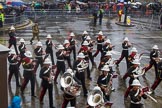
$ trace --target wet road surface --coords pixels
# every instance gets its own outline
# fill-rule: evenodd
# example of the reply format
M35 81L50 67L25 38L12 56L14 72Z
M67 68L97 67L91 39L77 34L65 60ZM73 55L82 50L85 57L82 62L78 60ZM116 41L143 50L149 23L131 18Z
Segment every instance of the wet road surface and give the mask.
M139 53L149 53L149 52L154 44L157 44L161 51L162 41L162 31L155 29L142 28L138 25L130 28L126 27L119 26L115 24L115 19L111 19L108 23L106 18L105 20L104 18L102 26L97 25L96 27L91 26L91 18L79 18L75 17L71 19L61 17L53 19L46 19L45 21L39 20L40 32L40 38L44 45L43 48L45 49L45 38L48 33L51 33L54 43L63 43L64 39L66 39L70 31L73 31L76 35L75 39L78 41L76 47L78 51L80 47L81 36L84 30L87 30L92 39L95 40L95 37L100 30L102 30L104 35L111 40L112 44L116 46L114 50L118 52L117 54L113 54L113 58L117 60L120 56L120 53L122 49L121 44L124 37L128 37L131 43L132 42L134 47L136 47ZM40 81L39 74L40 66L37 71L36 92L37 98L31 98L30 93L30 84L28 84L24 92L24 96L20 95L20 90L14 87L16 86L14 76L12 79L11 87L9 87L9 103L12 96L16 94L21 96L22 100L22 104L23 108L49 108L48 95L47 92L44 98L44 105L40 105L39 102ZM125 81L122 80L122 76L125 74L126 70L125 59L120 63L119 68L114 67L114 70L119 74L117 78L113 80L113 85L116 90L111 95L110 100L114 103L112 108L128 108L129 104L129 99L126 101L124 101L124 93L128 84L128 79ZM158 103L156 103L149 99L143 101L146 108L162 108L162 84L160 84L155 91L155 95L151 95L156 99L157 99ZM28 49L33 52L33 50L37 41L35 40L33 45L29 45L29 41L32 36L31 27L21 30L17 31L18 37L22 37L26 40L27 48ZM53 93L54 95L54 104L57 108L61 108L62 100L63 100L62 93L60 89L60 84L54 85ZM153 84L155 76L154 70L152 67L146 75L146 78L140 77L140 81L143 86L150 86ZM92 81L86 81L86 85L89 90L92 90L95 85L96 85L96 81L100 72L95 67L91 67L91 73ZM84 108L86 104L87 99L83 97L83 92L81 95L77 97L77 108ZM150 54L146 54L141 61L141 65L144 66L148 65L149 61L148 56ZM8 45L7 41L8 37L4 32L4 37L1 37L1 43ZM98 66L100 59L100 53L95 59L96 64ZM21 65L20 69L21 77L23 72ZM94 48L96 50L96 44ZM57 80L59 81L60 76ZM56 51L54 49L54 54ZM56 63L56 58L55 61Z

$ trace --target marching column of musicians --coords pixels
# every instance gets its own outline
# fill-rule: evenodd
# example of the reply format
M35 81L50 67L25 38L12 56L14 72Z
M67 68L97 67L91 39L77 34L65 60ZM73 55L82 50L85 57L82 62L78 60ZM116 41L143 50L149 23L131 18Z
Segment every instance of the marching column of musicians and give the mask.
M125 37L122 44L122 51L121 55L119 59L114 59L113 56L114 53L113 50L116 47L110 43L112 42L104 36L102 31L99 31L96 42L92 40L87 31L84 31L81 38L82 38L81 46L77 55L76 51L76 47L77 43L75 39L75 33L71 32L68 39L64 41L63 45L59 44L59 45L52 43L52 37L49 33L46 38L47 38L45 45L46 45L46 50L44 50L42 42L38 41L35 48L33 52L35 56L33 56L31 51L26 48L25 41L22 37L20 40L20 44L17 51L17 46L15 46L16 40L16 33L15 29L12 25L9 34L10 37L9 42L9 49L13 44L15 49L14 51L12 48L8 56L9 67L8 84L11 85L11 79L14 74L16 81L16 87L21 87L21 94L24 95L25 89L29 81L31 85L31 96L36 98L35 92L35 88L36 74L41 78L41 88L39 98L40 104L43 104L44 97L48 88L49 100L49 108L55 108L53 102L53 84L58 84L59 80L63 94L62 108L66 108L70 102L71 107L76 107L77 98L76 97L81 95L83 92L83 96L87 98L87 108L96 107L94 108L99 108L103 106L109 106L111 107L113 100L111 100L111 92L116 90L113 86L113 79L117 77L117 74L114 70L115 65L118 69L120 61L125 57L126 63L126 72L123 77L124 82L129 77L129 84L127 89L125 90L124 99L130 98L130 108L142 108L143 104L142 104L140 99L150 97L152 100L157 101L149 94L154 93L154 91L160 83L162 79L162 61L160 57L160 52L158 46L154 45L150 53L150 61L148 66L142 67L140 62L141 58L144 53L138 54L137 48L133 47L128 37ZM98 68L99 74L96 85L93 90L88 90L86 83L86 78L91 82L93 78L91 77L90 64L91 62L92 67L96 65L94 58L98 55L99 52L101 52L100 62ZM148 71L153 65L155 69L155 79L150 89L147 87L143 87L140 82L140 76L145 76ZM19 68L21 64L23 68L23 81L20 85L20 73ZM56 60L54 60L53 47L57 50L55 56L56 54ZM97 44L97 48L95 53L93 55L95 43ZM39 65L41 69L39 73L37 73ZM129 48L131 48L130 54L129 52ZM71 60L71 55L74 57ZM68 65L66 67L66 60ZM60 74L61 78L58 77Z

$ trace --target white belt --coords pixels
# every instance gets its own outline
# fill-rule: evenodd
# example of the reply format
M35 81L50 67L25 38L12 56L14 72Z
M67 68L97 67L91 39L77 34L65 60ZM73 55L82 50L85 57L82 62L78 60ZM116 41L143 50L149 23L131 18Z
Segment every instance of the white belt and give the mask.
M65 60L61 60L57 59L57 61L63 61Z
M43 57L41 56L34 56L37 57Z
M125 50L129 50L127 49L122 49Z
M99 44L104 44L102 43L96 43Z
M34 69L23 69L26 71L34 71Z
M131 101L131 103L136 104L140 104L140 102L137 102Z
M15 63L10 63L10 65L17 65L18 63L19 62Z

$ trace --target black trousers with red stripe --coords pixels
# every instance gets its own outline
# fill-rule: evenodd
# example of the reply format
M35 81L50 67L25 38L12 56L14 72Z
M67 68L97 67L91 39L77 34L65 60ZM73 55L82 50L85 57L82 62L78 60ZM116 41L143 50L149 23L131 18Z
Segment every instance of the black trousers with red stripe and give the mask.
M146 72L150 69L151 69L152 66L154 66L155 70L155 75L157 79L158 77L158 70L157 63L154 61L150 61L149 66L148 65L145 69L145 73Z
M19 86L20 85L19 80L19 74L18 76L19 70L18 65L10 65L9 70L8 82L10 85L11 79L13 75L14 74L16 81L16 86Z
M71 106L71 107L75 107L76 105L76 98L69 100L68 101L65 97L62 105L62 108L67 108L68 103L70 102Z
M30 81L31 85L31 96L35 96L35 91L34 93L35 89L35 75L33 74L34 75L24 76L24 78L21 88L21 90L22 94L24 90L29 81Z
M48 88L49 99L49 103L50 107L53 107L53 84L45 83L43 85L43 81L41 87L40 97L39 98L40 102L43 102L43 99L45 94Z
M155 90L158 85L159 85L162 80L162 79L158 78L154 81L154 82L152 86L151 87L152 90Z

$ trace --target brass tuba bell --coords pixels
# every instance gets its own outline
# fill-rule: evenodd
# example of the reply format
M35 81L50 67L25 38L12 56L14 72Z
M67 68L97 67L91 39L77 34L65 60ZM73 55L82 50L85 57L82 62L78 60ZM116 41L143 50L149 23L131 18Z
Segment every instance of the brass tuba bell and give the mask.
M67 72L65 72L61 77L60 83L63 88L66 88L71 86L73 82L73 78L71 74Z
M97 89L96 88L95 90L96 86L90 93L88 96L87 101L89 105L94 107L102 103L103 101L103 94L100 88L98 86Z

